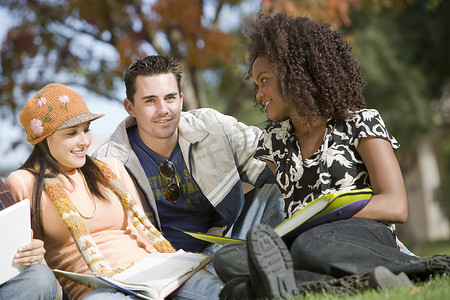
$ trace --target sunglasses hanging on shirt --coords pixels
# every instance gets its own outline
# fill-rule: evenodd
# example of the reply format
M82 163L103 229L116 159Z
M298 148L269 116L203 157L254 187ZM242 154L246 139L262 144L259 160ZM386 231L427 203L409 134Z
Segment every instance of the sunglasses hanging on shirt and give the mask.
M162 176L169 180L170 183L163 193L165 199L170 202L172 203L176 203L180 195L180 185L178 180L176 176L176 169L174 164L170 161L167 160L159 164L159 171Z

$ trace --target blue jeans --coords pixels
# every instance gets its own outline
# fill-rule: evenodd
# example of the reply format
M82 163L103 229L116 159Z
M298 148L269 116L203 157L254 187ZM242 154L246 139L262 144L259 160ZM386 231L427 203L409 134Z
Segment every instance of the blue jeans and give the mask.
M37 264L26 268L17 275L1 285L0 288L0 299L19 299L28 300L33 299L52 300L56 298L57 289L56 278L50 268L42 264Z
M383 265L395 273L404 272L409 275L414 275L422 271L418 269L418 257L406 254L398 250L395 237L386 225L372 220L356 218L352 218L324 224L315 227L299 235L292 244L290 250L294 263L296 281L301 282L338 277L353 274L364 274L372 270L379 265ZM237 276L250 276L247 260L247 248L245 243L236 242L227 244L219 250L214 258L215 269L222 280L226 282Z
M101 289L96 289L88 294L82 299L85 300L102 300L106 299L111 300L137 300L141 299L133 296L127 295L115 289L111 288L99 288Z
M218 296L223 286L223 282L218 277L203 269L195 274L177 290L168 297L170 299L218 299ZM104 288L100 289L97 289L91 292L84 297L83 300L102 300L106 299L111 300L136 300L141 299L130 295L126 295L119 291L112 288Z
M276 185L274 184L267 184L262 187L255 189L246 194L246 203L244 211L226 235L227 236L239 239L245 239L249 230L255 225L262 223L274 227L283 221L284 217L284 201ZM218 296L224 284L220 278L216 275L213 269L212 273L206 270L201 270L193 276L170 296L174 299L202 299L206 300L213 299L218 299ZM215 255L216 251L223 246L215 244L206 248L203 253L211 257ZM213 267L211 263L208 267Z

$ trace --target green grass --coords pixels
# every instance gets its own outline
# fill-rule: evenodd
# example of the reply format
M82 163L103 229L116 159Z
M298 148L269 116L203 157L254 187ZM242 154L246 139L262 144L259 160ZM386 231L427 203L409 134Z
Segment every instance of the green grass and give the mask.
M359 293L355 295L337 295L329 293L328 294L322 293L311 294L304 296L295 298L295 299L316 300L378 300L382 299L393 300L421 300L450 299L450 275L444 276L436 276L424 282L416 283L412 288L397 288L386 290L370 290ZM440 241L434 242L424 241L419 243L411 250L417 255L424 257L431 256L435 254L450 254L450 241Z
M445 299L449 299L450 291L450 276L444 276L442 277L438 276L425 282L422 282L409 288L397 288L386 290L370 290L353 295L352 296L348 295L322 294L310 294L305 296L294 298L296 299L319 300L377 300L381 299L404 300L426 300Z

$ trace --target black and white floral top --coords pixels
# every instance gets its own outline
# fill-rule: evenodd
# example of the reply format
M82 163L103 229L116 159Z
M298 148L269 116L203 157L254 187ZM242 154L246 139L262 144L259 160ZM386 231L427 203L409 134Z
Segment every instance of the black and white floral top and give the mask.
M370 181L366 167L357 151L358 143L361 138L372 136L390 141L392 146L395 150L400 146L394 137L388 132L378 111L374 109L364 109L357 112L354 117L345 121L337 121L328 120L323 142L317 152L303 162L300 148L294 133L290 119L285 119L269 126L264 130L254 156L259 159L273 162L276 166L276 176L277 184L285 200L285 207L286 217L290 217L295 211L321 195L341 191L365 188L370 187Z

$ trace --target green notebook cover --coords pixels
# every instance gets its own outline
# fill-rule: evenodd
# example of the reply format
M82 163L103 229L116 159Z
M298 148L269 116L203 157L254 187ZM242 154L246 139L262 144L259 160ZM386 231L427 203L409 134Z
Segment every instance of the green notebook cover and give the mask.
M370 188L366 188L349 191L332 193L321 196L312 201L296 212L290 217L274 228L274 231L288 243L294 238L304 231L321 224L341 219L349 218L365 206L371 199L373 192ZM188 235L201 240L222 245L232 242L244 242L245 240L230 238L198 232L185 231L181 229L173 228L183 232Z

